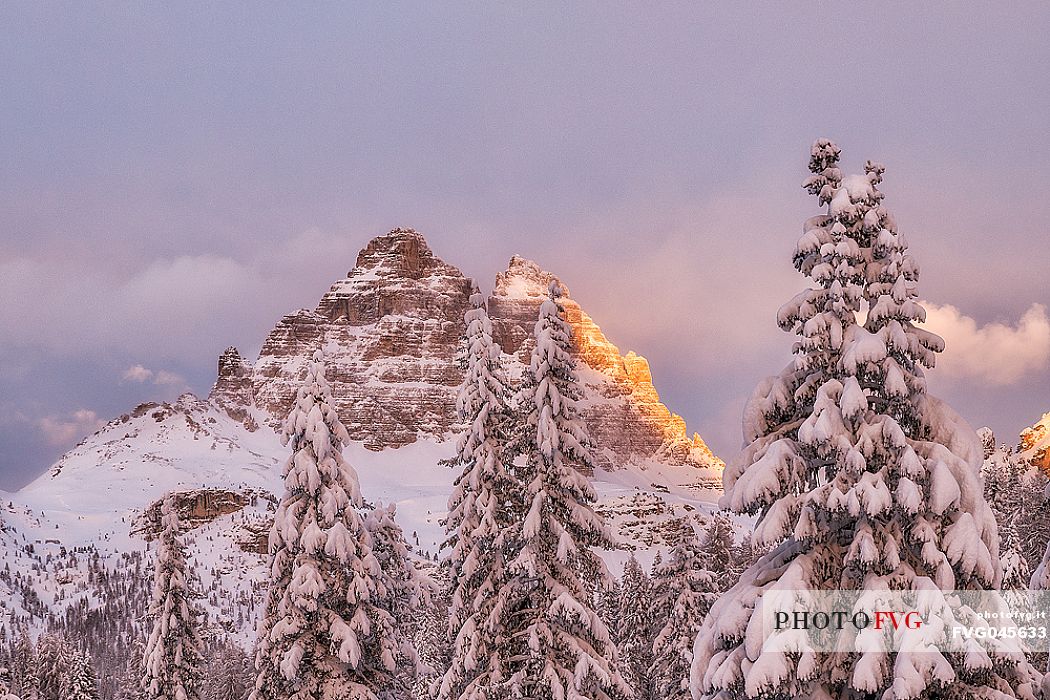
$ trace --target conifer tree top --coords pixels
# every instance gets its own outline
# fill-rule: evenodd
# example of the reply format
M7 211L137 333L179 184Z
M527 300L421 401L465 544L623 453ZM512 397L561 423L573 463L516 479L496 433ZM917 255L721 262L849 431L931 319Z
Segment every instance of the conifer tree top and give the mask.
M725 471L723 505L739 513L758 514L754 543L772 547L713 607L696 639L692 672L693 697L924 697L935 687L948 686L960 696L991 697L991 692L1031 692L1029 667L1020 654L1010 657L1006 645L977 649L963 661L929 648L920 658L904 653L867 652L823 658L759 652L763 644L751 622L763 593L769 590L919 590L990 589L1001 580L995 517L984 500L978 473L984 453L975 431L945 404L928 394L925 375L945 343L919 325L926 319L917 291L919 270L878 189L886 168L868 160L862 174L844 176L838 166L840 151L832 142L822 138L813 144L805 187L826 210L805 223L792 263L811 283L778 311L777 324L796 335L793 360L781 373L760 383L744 410L745 449Z

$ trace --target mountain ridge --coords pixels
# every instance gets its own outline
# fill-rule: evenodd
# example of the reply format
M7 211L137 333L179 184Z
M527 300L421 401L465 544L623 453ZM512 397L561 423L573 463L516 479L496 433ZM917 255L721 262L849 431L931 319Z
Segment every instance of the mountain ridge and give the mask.
M283 317L269 333L254 364L249 364L232 347L219 356L217 381L209 398L237 419L246 420L253 404L270 414L269 423L276 427L286 414L308 359L316 349L326 350L335 400L351 437L374 449L404 446L422 437L445 438L456 429L455 392L464 375L456 362L469 296L476 283L433 254L422 235L411 229L395 229L368 242L346 277L333 283L313 310L301 309ZM574 330L578 360L591 391L584 417L601 449L595 461L606 469L649 457L672 464L719 469L721 464L697 433L687 435L685 421L661 402L646 359L633 351L624 356L571 296L564 298L565 314ZM548 283L560 278L516 254L499 274L488 304L496 341L519 371L527 362L532 328Z
M205 399L188 393L171 402L147 402L110 421L59 458L44 474L0 503L0 548L11 571L0 577L0 625L10 632L21 626L41 630L108 600L92 571L103 570L124 578L146 555L156 501L171 491L191 528L186 535L195 569L200 570L211 623L245 645L250 645L265 567L264 540L272 518L272 499L281 489L281 467L288 455L274 428L280 424L305 362L317 348L325 350L336 403L353 440L345 453L359 474L366 500L397 505L397 518L419 560L433 560L444 539L442 521L455 473L440 463L454 454L455 396L463 374L456 362L465 311L475 282L433 254L422 235L404 228L370 240L345 278L333 282L314 308L294 311L276 322L253 363L232 346L219 354L215 383ZM661 546L675 519L702 517L715 509L722 464L698 436L688 437L683 420L660 402L647 361L635 352L621 353L576 301L566 297L564 306L578 345L578 370L584 395L579 407L596 444L593 482L603 512L622 547L636 550L643 560ZM531 346L531 330L548 281L555 275L517 255L499 276L489 302L510 375L520 377ZM626 551L605 553L612 565L622 564Z

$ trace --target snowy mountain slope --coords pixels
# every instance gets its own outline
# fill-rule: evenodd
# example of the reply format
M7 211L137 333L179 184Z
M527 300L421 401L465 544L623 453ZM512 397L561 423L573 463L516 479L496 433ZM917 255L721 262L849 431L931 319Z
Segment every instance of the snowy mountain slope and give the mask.
M98 604L104 596L86 583L86 558L71 564L64 554L77 549L98 557L102 566L115 570L126 568L130 560L146 564L143 554L150 545L140 527L142 512L169 491L191 494L204 488L236 494L258 491L280 493L280 468L288 453L274 432L264 427L253 432L214 407L187 394L174 404L149 405L109 423L96 434L63 457L51 470L20 493L4 494L7 529L0 538L5 563L28 582L24 593L12 593L0 601L0 619L42 629L47 615L57 616L80 603ZM205 608L213 625L247 644L254 631L254 615L260 602L265 558L259 551L272 520L272 503L264 499L249 500L235 511L204 518L188 535L189 550L207 596ZM415 552L428 559L437 555L445 535L441 524L455 471L437 464L454 453L453 443L419 440L408 446L376 452L356 443L345 450L348 461L357 469L366 500L397 505L397 518ZM666 521L714 510L718 492L697 483L695 469L650 462L630 469L596 472L594 480L601 508L620 543L643 553L667 543L660 534ZM627 556L627 551L609 553L608 560L615 570Z
M217 407L186 394L173 404L147 404L113 421L65 455L50 470L21 492L3 495L0 551L10 575L0 577L0 619L10 629L23 624L38 630L78 605L97 606L106 601L106 593L91 582L88 570L91 565L114 572L148 571L148 540L141 527L143 511L170 490L189 495L206 489L231 494L280 493L280 469L288 454L273 431L265 427L252 431ZM272 503L264 499L249 499L234 512L204 513L187 538L192 562L200 577L211 626L247 644L254 632L254 615L260 603L265 559L260 552L272 518ZM397 505L397 518L419 556L433 558L445 536L441 524L455 471L438 463L455 452L451 441L420 440L399 449L373 451L356 442L345 451L349 462L358 470L366 500ZM598 470L594 477L600 508L620 543L639 552L643 562L651 559L650 549L666 544L661 533L670 520L714 510L718 492L697 481L697 470L652 460L617 471ZM626 551L608 553L608 562L617 570L628 555Z
M80 543L78 522L89 522L94 516L127 515L172 490L179 491L206 486L239 489L251 488L274 489L279 475L279 462L276 456L281 447L277 435L269 430L250 431L213 406L186 393L172 404L143 404L130 413L110 421L96 433L60 458L53 468L16 494L19 500L37 510L47 511L51 518L67 519L62 535L72 544Z
M145 596L151 509L167 491L177 492L182 517L192 525L188 549L200 576L211 627L247 642L253 634L274 494L281 493L281 467L289 455L273 428L281 423L284 403L312 351L323 347L329 358L329 374L340 412L355 441L346 451L368 502L397 504L397 519L420 558L434 559L444 538L442 521L455 472L439 463L454 454L454 395L463 373L456 360L470 280L432 254L419 233L397 229L368 243L347 278L334 284L315 310L288 315L274 328L254 365L231 348L220 357L217 383L206 401L187 393L173 403L145 404L111 421L58 460L52 468L20 492L2 496L0 548L7 572L0 576L0 623L10 630L23 624L37 630L122 600L132 619ZM715 510L722 465L698 436L687 437L684 421L660 402L644 357L620 353L576 302L566 298L566 315L573 327L584 394L580 405L598 446L594 481L601 509L618 541L645 560L665 542L669 522ZM514 257L490 300L504 337L511 374L520 373L538 303L537 290L553 277L530 261ZM606 556L615 570L627 555L626 550Z

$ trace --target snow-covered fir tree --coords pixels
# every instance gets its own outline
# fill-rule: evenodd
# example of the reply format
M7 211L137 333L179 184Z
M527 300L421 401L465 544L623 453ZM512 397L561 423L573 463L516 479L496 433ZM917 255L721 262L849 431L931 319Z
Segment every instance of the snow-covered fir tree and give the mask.
M5 667L0 667L0 700L20 700L11 690L11 674L9 668Z
M177 504L173 495L169 494L163 501L161 507L161 533L156 545L153 592L149 612L152 627L147 640L143 660L142 686L147 698L159 700L199 700L201 680L204 666L198 629L200 615L190 588L190 578L184 545L180 539L181 528Z
M14 640L9 655L8 665L10 690L15 694L29 698L31 689L34 683L33 672L35 652L33 644L28 632L24 627L20 627Z
M535 345L517 403L526 421L520 449L523 459L515 466L526 491L528 510L515 536L521 547L511 564L508 602L512 623L505 633L507 649L513 660L509 697L603 700L631 694L618 669L617 654L606 627L591 605L592 596L608 573L594 549L614 547L603 523L591 506L596 496L583 472L592 470L589 440L576 406L581 394L572 353L573 337L559 301L562 294L560 283L553 281L535 327Z
M706 570L712 575L712 591L718 593L725 591L735 583L744 569L754 563L754 557L749 547L736 545L736 532L731 519L724 513L715 513L704 526L698 543ZM695 530L690 526L685 533L687 540L690 535L696 536Z
M1031 571L1023 551L1015 522L1011 520L1002 525L1000 531L1000 562L1002 571L1001 586L1002 590L1021 590L1029 587L1031 576Z
M1005 445L996 446L992 432L984 428L983 439L991 442L990 448L986 445L984 462L981 471L985 496L994 513L1000 530L1002 558L1007 556L1006 533L1011 526L1016 533L1024 533L1024 539L1017 538L1016 544L1024 556L1026 567L1031 571L1038 566L1050 542L1050 505L1046 493L1048 482L1046 475L1041 469L1032 465L1014 450Z
M376 595L374 601L377 607L388 613L380 622L390 625L380 635L392 640L397 671L389 686L378 694L381 700L406 700L411 696L414 679L422 670L415 643L415 629L421 605L421 578L412 562L401 527L396 523L396 505L377 506L366 514L365 526L372 538L372 549L380 568L376 581Z
M619 628L615 635L620 640L618 645L620 664L624 679L631 688L636 700L643 700L649 696L650 681L649 670L652 663L653 645L656 633L656 619L653 615L653 584L632 553L626 562L621 580L619 607Z
M30 673L29 684L22 692L25 697L35 700L66 700L69 684L69 665L73 652L72 647L64 640L52 634L42 634L37 640Z
M70 660L68 686L66 700L99 700L98 683L96 675L92 667L90 658L82 652L76 651L71 656ZM166 697L179 697L175 695Z
M594 608L606 625L612 643L619 649L620 640L619 631L621 626L620 619L620 605L621 587L618 579L611 576L596 588L594 595Z
M323 354L318 351L306 368L306 374L282 431L282 439L293 451L283 471L285 492L278 506L270 538L270 590L258 633L256 662L257 676L251 700L312 700L326 698L345 700L374 699L390 685L397 671L400 643L389 631L395 627L389 612L379 606L381 572L361 510L363 506L357 474L342 456L342 448L350 439L337 414L325 373Z
M89 655L74 647L68 640L53 634L42 634L36 644L35 651L24 687L20 690L19 695L26 700L95 700L99 698L98 683Z
M824 139L814 143L806 187L828 211L809 220L795 250L794 266L815 283L780 309L779 326L798 335L794 360L782 373L761 383L747 404L744 423L746 449L724 472L724 505L739 513L757 514L756 542L776 547L742 575L741 581L715 603L696 638L691 675L694 698L835 698L1032 697L1038 678L1024 658L977 648L964 656L930 650L924 654L871 652L818 656L772 651L760 653L761 640L748 638L748 624L763 593L772 588L847 590L992 589L1000 583L996 521L982 494L978 472L984 452L975 432L945 404L927 394L924 373L944 345L940 338L916 326L926 317L917 295L918 268L878 192L884 168L869 161L863 175L843 177L838 167L839 149Z
M687 700L690 696L688 679L692 656L692 646L704 618L718 594L717 573L711 570L710 561L690 522L684 522L679 540L666 559L653 568L653 585L654 597L650 605L660 625L652 645L653 658L648 673L648 696L660 700ZM733 540L731 536L724 541L720 522L718 527L710 527L706 541L710 547L725 547L714 552L727 562Z
M451 643L449 637L449 610L451 597L447 575L447 568L437 567L422 582L421 610L419 614L419 622L415 630L415 642L419 655L422 672L418 674L413 685L413 699L418 700L431 700L439 690L441 681L450 667L451 651Z
M239 647L226 639L212 648L208 656L208 662L205 668L201 700L242 700L247 697L254 684L255 677L254 662L251 656Z
M1000 525L1017 514L1022 502L1023 476L1026 467L1016 458L1006 444L993 449L986 455L981 471L986 499L1000 521Z
M126 661L125 666L120 673L114 694L113 700L146 700L146 693L142 686L144 674L145 639L139 638L132 642L129 656Z
M508 608L503 597L509 576L507 564L518 544L513 538L525 508L524 491L512 468L513 454L509 447L516 427L509 406L511 391L501 363L501 349L492 341L492 330L482 295L475 290L466 317L465 345L466 377L458 392L457 411L466 426L458 440L454 464L461 469L449 500L449 514L446 523L451 551L445 563L452 589L448 618L449 636L453 644L453 652L438 692L441 700L470 700L489 697L509 677L505 634Z

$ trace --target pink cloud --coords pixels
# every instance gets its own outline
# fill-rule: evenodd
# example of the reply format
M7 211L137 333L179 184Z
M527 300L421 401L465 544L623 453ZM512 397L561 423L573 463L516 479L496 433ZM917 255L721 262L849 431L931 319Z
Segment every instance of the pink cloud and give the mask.
M36 426L43 436L51 445L59 447L66 447L83 437L101 428L104 423L93 410L85 409L80 409L67 416L46 416L36 421Z
M936 371L954 379L963 379L991 386L1004 386L1014 384L1030 374L1045 370L1050 362L1050 319L1045 306L1033 303L1015 323L994 322L982 325L953 306L927 303L927 329L939 334L945 339L946 349L938 358Z

